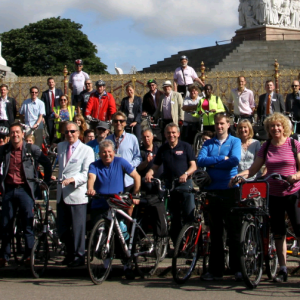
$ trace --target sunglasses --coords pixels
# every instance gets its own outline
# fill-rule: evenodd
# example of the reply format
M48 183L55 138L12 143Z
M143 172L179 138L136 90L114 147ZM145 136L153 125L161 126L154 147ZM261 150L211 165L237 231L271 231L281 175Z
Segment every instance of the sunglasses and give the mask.
M73 134L77 131L79 130L66 130L65 133L66 135L70 133Z
M38 94L38 92L31 92L31 94Z
M294 87L298 87L300 85L291 85L292 89Z
M120 122L121 123L125 122L125 120L114 120L112 121L116 124Z
M68 100L66 99L62 99L59 101L64 101L64 102Z

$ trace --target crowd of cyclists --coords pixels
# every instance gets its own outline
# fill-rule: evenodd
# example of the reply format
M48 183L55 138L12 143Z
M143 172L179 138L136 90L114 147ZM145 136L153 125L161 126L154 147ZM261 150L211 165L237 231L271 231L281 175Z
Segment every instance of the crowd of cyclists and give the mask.
M269 80L265 83L266 93L259 97L259 105L255 104L253 92L246 87L246 78L242 76L237 77L237 88L233 87L227 107L219 95L213 95L213 86L202 82L188 63L188 57L180 57L180 67L175 70L173 83L167 79L160 88L154 78L147 81L149 91L141 98L135 94L134 86L128 84L125 89L127 95L118 107L112 94L106 91L106 83L102 80L97 81L94 88L88 74L82 71L83 63L80 59L75 61L76 71L71 74L69 86L72 90L72 100L56 87L54 79L48 78L48 89L38 99L39 89L35 86L30 88L31 97L23 102L19 111L21 122L15 122L14 99L7 97L9 87L4 84L0 86L0 148L2 203L2 242L0 268L8 264L11 254L12 220L18 206L24 228L25 244L24 265L28 264L34 241L32 206L39 193L37 183L30 180L36 177L36 169L40 163L44 170L44 182L49 183L56 178L63 181L57 188L57 220L59 237L66 246L65 257L61 263L71 268L85 265L85 242L87 210L91 210L92 221L94 225L109 208L104 195L128 192L133 194L133 205L126 209L129 216L133 216L135 207L140 205L140 192L160 197L152 178L162 178L166 188L170 189L174 183L176 188L170 193L169 207L171 218L171 228L167 233L162 220L158 225L162 238L169 234L174 245L184 222L193 222L195 205L193 190L196 182L206 182L198 188L209 191L206 221L209 227L211 242L209 265L207 272L201 275L201 280L221 280L224 274L223 231L227 231L230 270L237 281L243 280L239 258L239 239L242 223L240 216L231 214L232 208L237 205L241 176L253 180L276 173L286 176L287 183L269 178L269 209L272 232L274 236L280 268L274 280L278 282L287 281L285 211L288 215L300 246L300 225L297 220L298 191L300 187L300 143L288 115L297 120L300 114L300 102L299 81L294 80L285 103L282 96L274 91L274 83ZM47 151L41 151L46 143L56 149L59 171L56 177L52 175L52 166L47 156ZM194 138L199 131L204 144L199 152L195 147ZM130 265L124 264L125 278L135 278ZM157 206L156 213L163 221L166 214L164 205ZM264 138L257 139L259 130L265 131ZM259 114L255 123L255 111ZM172 258L172 246L168 253ZM97 194L104 197L92 198Z

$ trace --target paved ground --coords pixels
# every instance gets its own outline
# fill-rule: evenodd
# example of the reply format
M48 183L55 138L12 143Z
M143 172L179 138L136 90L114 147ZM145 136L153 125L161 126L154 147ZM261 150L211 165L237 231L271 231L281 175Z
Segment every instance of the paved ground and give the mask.
M0 291L1 299L20 299L24 300L31 299L49 299L53 300L58 299L120 299L124 300L129 299L195 299L202 298L206 300L229 299L268 299L299 299L300 293L300 279L299 275L290 276L287 283L280 284L271 282L267 280L267 276L263 275L260 285L254 290L246 289L243 283L236 283L231 276L225 276L223 281L215 282L204 282L199 280L199 273L201 273L201 268L197 268L196 272L188 282L181 286L177 285L173 280L170 271L171 259L165 259L160 265L157 275L147 280L140 279L139 277L132 281L126 280L123 275L122 268L114 267L113 275L112 279L108 280L99 286L95 286L90 280L86 267L71 269L55 264L55 261L51 262L44 279L32 279L30 271L22 267L17 268L13 263L8 268L0 269ZM288 266L290 272L299 266L299 258L289 257ZM56 261L61 260L60 256Z

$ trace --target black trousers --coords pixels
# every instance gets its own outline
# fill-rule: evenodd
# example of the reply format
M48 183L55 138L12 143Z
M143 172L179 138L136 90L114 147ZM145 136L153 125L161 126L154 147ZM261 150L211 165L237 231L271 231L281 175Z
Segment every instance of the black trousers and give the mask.
M66 245L67 255L72 258L80 258L84 257L85 251L85 242L86 224L87 204L71 205L64 203L63 199L61 199L57 206L58 233L61 240Z
M217 277L222 277L224 272L224 251L223 236L224 226L227 231L228 244L229 248L229 256L230 270L234 273L241 271L239 258L240 256L239 244L242 221L240 216L231 212L231 208L236 206L236 201L237 189L227 189L225 190L215 190L210 192L215 193L215 197L209 196L209 204L207 208L209 216L209 222L211 237L211 248L209 262L209 272Z
M189 85L178 85L177 88L177 92L180 93L181 93L183 99L186 97L187 91L189 87L191 84Z

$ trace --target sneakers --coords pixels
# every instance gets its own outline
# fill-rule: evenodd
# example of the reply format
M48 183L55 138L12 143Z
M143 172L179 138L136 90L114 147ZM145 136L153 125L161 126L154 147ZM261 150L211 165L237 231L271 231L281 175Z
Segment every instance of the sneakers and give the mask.
M4 258L0 258L0 268L4 267L8 265L8 261Z
M235 280L238 282L243 281L242 273L240 272L236 272L235 275Z
M277 275L275 279L273 280L276 282L286 282L288 277L288 276L287 272L286 272L282 270L280 270Z
M215 280L216 281L223 280L223 277L221 276L219 277L215 276L212 274L208 272L206 273L201 275L201 280L207 281L211 281Z

